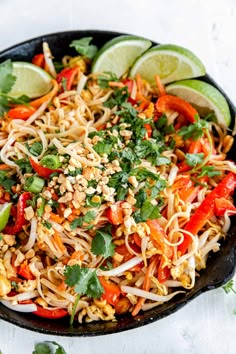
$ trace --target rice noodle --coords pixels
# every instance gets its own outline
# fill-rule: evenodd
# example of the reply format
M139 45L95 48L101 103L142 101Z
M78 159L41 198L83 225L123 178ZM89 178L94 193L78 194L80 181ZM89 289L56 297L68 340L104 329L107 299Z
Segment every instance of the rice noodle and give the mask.
M123 286L122 284L121 289L122 291L136 296L144 298L149 300L161 302L166 302L170 300L175 296L178 294L185 293L185 291L177 291L168 295L163 296L155 294L151 292L146 291L138 288L134 288L129 286Z
M100 276L115 276L120 275L131 268L138 264L142 261L142 257L137 256L135 257L134 257L130 260L125 263L124 263L118 267L112 269L107 271L104 271L99 269L97 270L97 274Z
M37 306L34 304L19 304L13 305L10 301L6 300L0 300L0 304L1 303L6 307L14 311L19 312L25 313L37 311Z
M22 247L22 251L25 252L26 252L34 246L36 239L37 223L37 219L34 217L31 221L31 228L29 238L27 243Z

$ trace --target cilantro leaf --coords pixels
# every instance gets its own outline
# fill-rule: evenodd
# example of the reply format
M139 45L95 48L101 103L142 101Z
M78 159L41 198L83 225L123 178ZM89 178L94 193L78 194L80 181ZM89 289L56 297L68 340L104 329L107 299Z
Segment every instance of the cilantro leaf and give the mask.
M11 194L12 194L12 189L11 191L12 186L16 184L16 181L9 177L8 175L8 171L6 171L2 170L1 172L0 170L0 184L5 190Z
M146 199L139 210L138 210L133 214L134 218L137 223L142 222L146 222L144 221L155 219L161 217L158 205L153 205L151 200L150 199Z
M113 144L106 140L102 140L104 141L100 141L96 143L97 144L93 146L95 147L93 147L96 152L100 155L106 154L108 155L112 152Z
M52 354L52 350L51 349L47 343L37 343L35 346L34 350L32 354Z
M28 158L28 157L24 159L20 159L14 162L19 166L19 167L22 173L23 174L27 173L31 173L33 170Z
M204 157L204 153L196 153L194 154L186 153L186 161L187 165L191 166L192 167L193 167L203 162Z
M222 287L226 294L230 293L231 291L236 294L236 292L233 288L234 284L234 282L232 278L229 282L222 286Z
M54 341L46 341L48 342L37 343L35 346L34 350L32 354L66 354L66 352L63 347L56 342ZM53 350L52 346L56 346L57 347L55 351Z
M195 141L202 137L204 134L204 129L207 129L209 125L208 126L208 122L203 119L197 118L196 116L196 121L193 123L187 126L182 127L178 133L179 136L183 136L184 141L185 140L189 138L191 138Z
M94 210L90 210L83 216L77 218L73 220L70 224L70 226L71 230L75 230L78 227L82 227L84 223L90 224L88 223L90 223L94 220L96 216L96 212Z
M0 64L0 92L3 93L7 93L10 91L14 84L16 80L16 77L12 74L13 68L12 63L10 59L7 60Z
M115 246L112 242L112 236L100 230L99 229L96 233L95 237L93 239L91 249L92 253L96 255L102 255L104 258L105 259L115 254L114 253Z
M33 146L29 146L28 142L27 144L26 142L26 146L30 153L34 156L38 156L42 153L43 149L42 143L40 142L35 142L31 145Z
M8 100L4 97L1 97L0 95L0 116L4 116L2 115L9 110L8 104ZM0 94L1 96L1 92Z
M90 44L93 38L91 37L84 37L84 38L77 40L73 40L71 44L70 43L70 47L74 47L77 52L83 56L84 56L90 59L93 59L97 51L97 47L94 45Z
M98 84L101 88L106 89L104 88L109 88L110 86L109 87L109 82L113 81L114 82L119 82L119 80L115 74L111 72L105 72L100 75L99 74L97 81L98 79Z
M107 101L104 102L103 105L104 106L108 108L112 108L115 106L120 106L124 103L125 103L129 96L128 89L126 86L122 88L114 89L114 90L112 94ZM116 112L116 114L119 114L119 112Z
M78 279L75 285L74 284L74 289L78 294L83 295L87 294L88 286L88 285L93 273L95 273L96 272L88 268L80 268L80 272L77 273L77 279Z
M67 175L72 177L76 177L77 175L81 175L82 173L82 168L78 168L76 167L74 171L69 171Z
M102 295L104 291L104 290L97 276L95 271L93 271L91 276L90 279L89 283L88 283L86 295L89 297L94 298L100 298Z
M75 286L74 287L74 289L78 294L82 295L86 295L93 298L100 298L103 292L103 289L96 274L96 271L89 268L81 268L78 264L74 264L76 265L66 267L64 274L66 278L65 283L71 287Z

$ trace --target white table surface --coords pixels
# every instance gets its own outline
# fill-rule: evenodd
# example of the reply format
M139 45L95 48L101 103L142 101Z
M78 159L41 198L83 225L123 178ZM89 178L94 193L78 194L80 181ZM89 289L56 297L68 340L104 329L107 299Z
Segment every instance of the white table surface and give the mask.
M236 104L236 0L96 0L69 0L65 1L53 0L42 0L38 1L26 0L0 0L0 50L22 41L39 35L63 30L82 29L104 29L125 32L144 36L158 42L179 44L193 50L204 62L208 71L225 90ZM180 354L184 353L193 354L231 354L236 353L236 315L233 315L233 310L236 306L236 295L225 295L222 289L217 289L200 296L178 312L167 318L142 328L113 335L91 338L70 338L47 336L24 330L7 323L0 321L0 349L3 354L31 354L35 343L50 340L54 340L61 344L69 354L122 354L138 354Z

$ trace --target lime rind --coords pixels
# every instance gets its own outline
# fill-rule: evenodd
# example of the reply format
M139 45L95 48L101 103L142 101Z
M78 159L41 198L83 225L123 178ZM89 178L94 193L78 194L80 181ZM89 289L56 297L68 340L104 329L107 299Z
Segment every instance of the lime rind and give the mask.
M175 45L169 44L159 45L153 47L148 50L143 54L137 58L132 67L130 71L130 76L134 78L138 72L144 79L145 79L152 84L155 84L155 75L159 75L161 79L164 84L183 79L198 77L205 75L206 71L205 67L199 58L192 52L189 49ZM165 59L161 61L161 57Z
M225 98L218 89L211 85L203 81L197 80L182 80L172 84L169 84L166 88L167 93L175 95L182 98L190 103L198 109L201 115L201 111L205 111L205 114L213 112L215 114L218 124L226 128L229 127L231 120L231 116L229 106Z
M27 62L13 62L13 75L16 76L16 80L9 94L10 96L15 97L19 97L23 95L26 95L31 98L34 98L42 96L48 93L52 87L52 78L46 71L35 65Z
M152 44L150 40L140 37L127 35L123 35L115 38L109 41L99 50L94 59L92 65L92 72L111 72L115 73L119 77L120 77L129 70L136 58L148 49Z
M0 232L4 229L8 222L9 216L10 216L10 212L12 204L13 203L10 203L6 202L6 203L0 206Z

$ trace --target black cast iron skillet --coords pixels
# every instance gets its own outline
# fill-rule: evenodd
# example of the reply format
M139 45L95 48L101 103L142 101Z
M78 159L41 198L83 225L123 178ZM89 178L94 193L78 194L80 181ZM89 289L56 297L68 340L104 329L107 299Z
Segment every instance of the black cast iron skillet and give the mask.
M223 241L219 252L211 255L208 260L206 269L201 272L201 276L197 278L195 287L184 294L176 296L170 301L156 308L141 314L135 317L128 315L120 316L116 322L96 322L80 325L75 323L73 327L70 327L68 318L57 320L48 320L40 318L30 314L23 314L12 311L0 304L0 318L11 323L23 328L46 334L50 334L66 336L94 336L115 333L143 326L150 323L172 314L196 297L208 290L214 289L223 285L233 276L235 270L236 260L236 219L234 219L230 230L225 241ZM15 60L30 61L35 54L42 52L42 41L48 42L53 54L57 60L66 54L76 55L76 53L69 46L72 40L90 36L93 37L93 41L99 48L109 40L116 36L121 35L121 33L106 31L88 30L80 31L78 30L44 35L24 42L14 46L0 53L0 63L9 58ZM210 77L207 75L200 79L207 82L218 88L226 98L230 107L232 118L234 120L236 113L236 109L228 97ZM235 161L236 143L228 157Z

